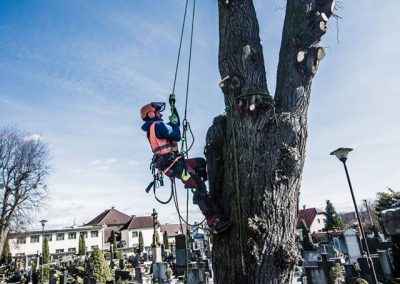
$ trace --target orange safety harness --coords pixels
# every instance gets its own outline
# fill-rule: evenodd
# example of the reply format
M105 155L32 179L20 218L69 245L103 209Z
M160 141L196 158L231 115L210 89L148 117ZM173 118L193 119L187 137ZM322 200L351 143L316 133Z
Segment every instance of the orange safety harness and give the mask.
M167 139L163 138L161 139L156 136L155 130L155 126L156 122L155 122L150 125L149 134L149 140L152 150L155 155L164 155L178 150L177 144L175 141L171 141Z

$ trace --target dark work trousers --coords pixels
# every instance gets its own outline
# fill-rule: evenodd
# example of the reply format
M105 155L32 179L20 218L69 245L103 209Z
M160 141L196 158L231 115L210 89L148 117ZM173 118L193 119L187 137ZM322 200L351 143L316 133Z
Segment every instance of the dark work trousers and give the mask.
M216 212L215 207L207 191L205 182L207 179L206 162L204 158L198 158L184 159L183 157L178 160L176 160L172 167L168 168L174 161L177 157L165 156L156 157L156 163L158 164L158 168L162 170L169 169L164 173L169 177L179 178L182 181L186 188L192 189L193 195L193 204L197 204L208 222L213 222L216 217Z

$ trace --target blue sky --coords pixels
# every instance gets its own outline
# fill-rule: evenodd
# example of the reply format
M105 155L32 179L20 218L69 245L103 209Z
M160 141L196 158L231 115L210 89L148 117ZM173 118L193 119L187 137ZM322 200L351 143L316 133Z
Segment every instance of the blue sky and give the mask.
M49 145L52 155L52 173L49 179L49 197L46 202L46 208L35 215L35 219L47 218L50 226L71 225L74 219L79 225L112 206L128 214L149 214L154 207L160 212L160 219L165 222L177 222L174 205L159 205L150 194L145 194L144 190L151 178L148 168L151 157L148 144L140 128L139 108L148 101L165 101L171 91L185 0L86 1L72 0L2 0L0 4L0 126L14 125L26 132L41 135ZM349 158L348 165L357 200L374 198L376 191L383 191L389 186L398 189L400 143L398 107L400 103L398 74L400 34L395 31L400 22L397 12L400 8L398 0L364 1L342 1L338 13L343 20L330 19L329 31L321 43L327 53L314 80L309 115L309 134L300 205L323 207L327 198L340 210L351 209L351 201L342 165L328 153L342 145L355 149ZM214 117L224 111L222 95L217 85L220 79L217 65L218 47L218 14L216 0L197 1L188 117L197 138L191 156L202 155L206 132ZM276 70L284 13L285 2L256 0L255 4L260 24L269 88L272 94L275 88ZM186 33L181 67L176 90L178 107L183 115L189 34ZM201 221L198 209L192 205L189 211L193 221ZM185 203L185 190L179 186L182 208ZM167 186L160 190L160 198L167 197L169 190Z

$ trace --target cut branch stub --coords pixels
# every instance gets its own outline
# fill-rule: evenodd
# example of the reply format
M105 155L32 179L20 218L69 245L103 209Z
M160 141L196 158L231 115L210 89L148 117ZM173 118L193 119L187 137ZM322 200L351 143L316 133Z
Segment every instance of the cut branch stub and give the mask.
M319 62L319 61L323 59L325 55L325 50L321 47L312 47L305 51L299 51L297 54L297 61L300 65L301 68L308 74L315 74L318 68Z
M319 27L322 32L326 33L327 31L327 26L325 21L320 21Z
M317 50L317 58L318 60L322 60L325 56L325 51L322 47L318 47Z
M328 18L329 19L326 15L326 14L322 12L321 14L320 14L322 19L326 22L328 22Z
M232 93L232 91L238 92L240 91L240 90L243 86L244 82L243 77L237 74L233 74L235 75L229 75L223 78L221 82L217 85L222 89L224 88L228 88L231 90L230 93Z
M307 53L306 51L299 51L297 55L297 62L302 62L304 59Z

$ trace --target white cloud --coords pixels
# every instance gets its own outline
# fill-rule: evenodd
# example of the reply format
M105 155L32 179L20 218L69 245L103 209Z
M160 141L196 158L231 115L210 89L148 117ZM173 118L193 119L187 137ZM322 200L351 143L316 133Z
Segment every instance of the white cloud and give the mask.
M38 134L32 134L30 135L25 137L24 139L27 141L32 140L34 141L43 140L43 136L42 136Z
M102 160L98 159L99 160L96 160L89 162L89 165L97 165L102 163Z
M89 165L109 165L113 164L117 162L117 159L111 158L109 159L99 159L89 162Z

